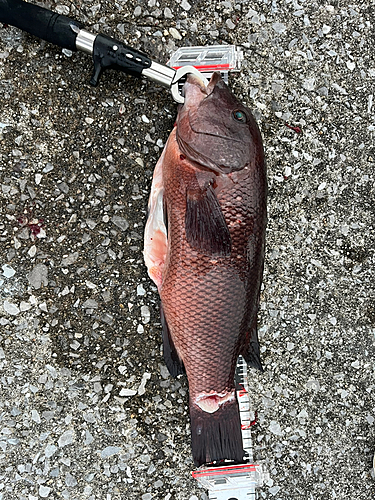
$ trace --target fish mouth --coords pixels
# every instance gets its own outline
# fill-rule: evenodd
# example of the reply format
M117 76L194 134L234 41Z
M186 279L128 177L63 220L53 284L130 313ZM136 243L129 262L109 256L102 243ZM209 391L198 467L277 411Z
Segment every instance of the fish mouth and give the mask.
M213 413L217 411L222 405L235 399L235 391L234 389L231 391L225 391L221 393L216 392L212 391L209 393L201 392L195 399L194 397L193 403L207 413Z
M193 73L189 73L187 76L186 81L184 87L186 86L193 85L197 87L201 90L203 94L207 94L207 88L203 80L197 75Z
M197 108L201 102L211 94L213 90L210 86L212 77L207 87L203 80L197 75L193 73L188 73L186 80L182 89L182 96L184 97L185 101L183 106L180 107L189 108Z
M183 88L184 94L188 96L192 88L196 88L196 91L200 90L201 94L201 100L207 98L213 91L217 83L221 80L221 76L219 72L214 72L207 86L206 86L204 82L198 75L191 73L188 74L185 84Z

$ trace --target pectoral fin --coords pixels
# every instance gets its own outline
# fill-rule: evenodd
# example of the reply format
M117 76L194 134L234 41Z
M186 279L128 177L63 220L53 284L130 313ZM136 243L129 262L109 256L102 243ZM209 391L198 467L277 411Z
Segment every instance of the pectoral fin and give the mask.
M231 239L229 230L214 190L211 184L204 188L196 187L187 190L187 200L185 222L186 237L189 244L194 248L210 255L223 257L230 255L231 249Z

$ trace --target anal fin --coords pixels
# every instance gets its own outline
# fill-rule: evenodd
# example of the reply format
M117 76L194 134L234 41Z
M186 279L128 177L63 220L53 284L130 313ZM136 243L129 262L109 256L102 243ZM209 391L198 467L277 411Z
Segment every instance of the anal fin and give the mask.
M163 345L163 350L164 360L169 371L172 377L176 377L180 374L185 374L185 369L183 363L180 358L174 345L171 335L164 313L163 308L161 303L160 306L160 311L162 327Z
M264 372L263 365L262 367L260 356L260 349L257 331L256 320L255 322L255 326L252 327L247 335L247 340L246 345L243 349L240 354L242 355L246 362L249 366L257 369L262 372Z

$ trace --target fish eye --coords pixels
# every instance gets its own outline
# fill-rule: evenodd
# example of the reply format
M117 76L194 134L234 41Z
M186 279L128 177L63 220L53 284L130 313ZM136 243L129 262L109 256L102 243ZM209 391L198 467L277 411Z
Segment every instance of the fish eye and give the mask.
M246 115L243 111L239 110L234 110L232 114L235 120L240 122L243 123L247 123L247 119Z

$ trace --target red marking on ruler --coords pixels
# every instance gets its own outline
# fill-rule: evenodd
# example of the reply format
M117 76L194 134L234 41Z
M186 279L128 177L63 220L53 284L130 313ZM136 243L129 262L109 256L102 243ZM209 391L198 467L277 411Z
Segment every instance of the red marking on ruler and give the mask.
M224 64L208 65L195 65L192 61L192 65L197 69L203 72L204 71L210 71L229 70L232 68L231 67L228 63ZM173 68L176 70L184 66L174 66Z

